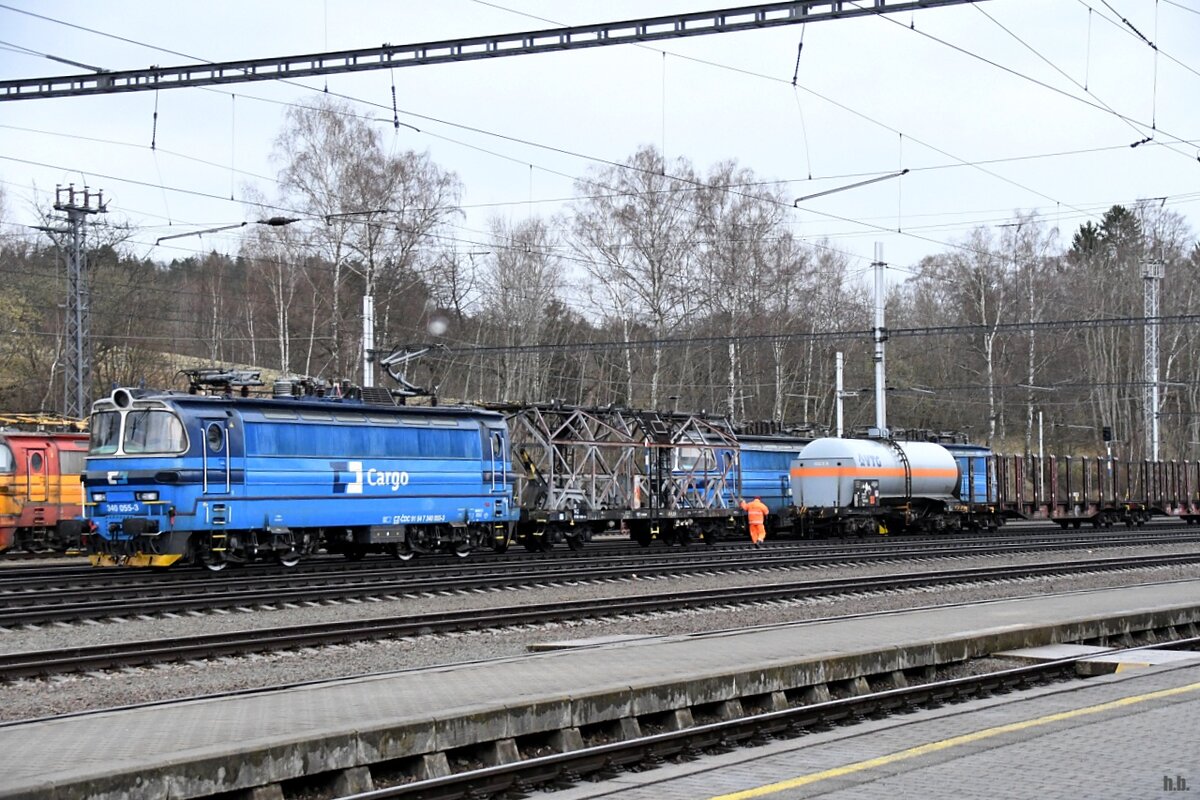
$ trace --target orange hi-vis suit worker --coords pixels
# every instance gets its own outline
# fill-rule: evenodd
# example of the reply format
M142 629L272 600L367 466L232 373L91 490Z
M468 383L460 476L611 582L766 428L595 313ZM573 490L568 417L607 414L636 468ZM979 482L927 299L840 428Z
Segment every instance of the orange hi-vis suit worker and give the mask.
M749 504L743 500L740 504L741 508L747 512L751 540L755 547L760 546L765 539L766 534L765 525L765 518L769 510L759 497L755 497Z

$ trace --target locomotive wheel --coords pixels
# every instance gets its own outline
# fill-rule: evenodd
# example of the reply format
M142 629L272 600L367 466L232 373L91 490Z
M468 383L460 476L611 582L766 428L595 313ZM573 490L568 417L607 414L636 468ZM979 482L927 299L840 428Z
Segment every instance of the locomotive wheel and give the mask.
M218 572L223 570L227 567L229 562L223 556L218 556L210 551L200 555L198 559L203 566L208 570L214 572Z
M229 562L224 551L214 551L209 543L196 543L195 548L196 560L206 569L213 572L218 572L223 570L228 566Z
M453 550L454 554L460 558L465 558L471 554L472 550L471 544L467 542L462 542L455 544Z
M412 560L416 554L409 544L405 542L406 543L394 545L392 549L392 555L397 559L406 562Z
M285 551L276 551L276 559L279 564L285 567L290 568L295 567L301 560L301 553L293 548Z

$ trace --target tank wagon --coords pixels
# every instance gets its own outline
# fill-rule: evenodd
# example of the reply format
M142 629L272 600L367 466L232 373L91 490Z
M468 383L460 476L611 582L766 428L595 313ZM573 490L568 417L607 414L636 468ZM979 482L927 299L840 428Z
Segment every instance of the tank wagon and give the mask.
M88 438L86 433L73 432L25 431L0 429L0 551L62 552L79 547L82 489L80 480L84 470ZM0 423L42 425L41 417L21 415L0 418ZM61 425L63 421L53 420L50 424Z
M225 389L220 395L120 389L94 404L85 481L88 552L94 565L164 566L191 560L216 571L230 564L271 558L289 567L319 547L354 559L381 551L405 560L420 552L447 551L462 555L505 536L516 515L512 504L508 434L501 414L477 408L396 406L387 391L370 392L367 401L352 386L327 387L306 381L276 381L272 397L249 397L245 387L256 384L257 376L207 376L199 383ZM240 397L229 389L241 385Z
M802 536L844 535L874 533L933 532L971 528L996 528L1004 521L993 506L963 498L963 474L955 455L939 444L878 439L823 438L809 443L792 465L790 473L793 494L795 531ZM969 484L969 496L976 489Z

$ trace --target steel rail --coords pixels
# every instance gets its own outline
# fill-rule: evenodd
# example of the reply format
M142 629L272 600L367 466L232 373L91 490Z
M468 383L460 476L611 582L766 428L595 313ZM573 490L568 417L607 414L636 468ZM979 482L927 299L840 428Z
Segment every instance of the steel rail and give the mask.
M362 575L446 573L459 574L535 564L551 569L564 564L585 562L636 565L667 560L682 564L755 551L746 544L666 549L631 547L626 543L604 543L600 547L577 551L564 550L529 554L488 554L483 560L428 557L402 563L386 556L354 563L337 556L319 557L291 568L262 565L213 574L198 567L183 567L164 570L94 568L85 563L48 567L11 566L0 570L0 598L9 593L80 587L177 587L181 581L196 580L212 585L245 583L328 575ZM922 550L958 547L966 551L993 545L1000 547L1028 545L1034 547L1106 546L1117 542L1129 544L1200 541L1200 532L1186 525L1145 531L1109 531L1061 532L1057 529L1040 528L1006 535L976 535L855 539L830 542L775 540L766 542L766 551L773 555L794 554L801 557L820 555L837 556L889 551L902 555L915 554Z
M827 554L800 555L745 551L735 556L712 554L684 565L673 559L614 564L568 562L496 571L496 565L409 573L385 570L299 576L288 573L242 579L235 583L217 583L201 578L132 586L51 588L44 591L0 592L0 627L131 616L305 602L409 596L420 593L521 587L545 583L616 580L631 576L684 576L715 571L726 573L770 569L857 565L898 561L997 555L1099 547L1123 547L1180 542L1174 536L1151 542L1145 537L1110 537L1101 541L980 543L967 547L897 549L883 548ZM1200 536L1190 536L1181 541L1200 541Z
M616 598L603 601L588 599L506 607L482 608L201 635L160 640L144 640L44 651L31 651L0 655L0 681L62 673L133 666L371 640L506 627L581 619L804 598L862 592L873 592L975 582L1200 563L1199 553L1102 559L1044 564L960 569L857 578L789 582L758 586L666 592L657 596Z
M868 718L877 719L936 707L1078 678L1076 664L1104 653L1089 654L977 675L936 681L762 713L610 743L373 790L367 794L371 799L420 798L424 800L457 800L468 797L500 796L509 791L525 794L550 785L576 784L585 776L609 777L621 770L640 765L654 766L669 758L693 760L706 752L726 752L737 746L755 746L776 739L790 739L837 725L851 725ZM1136 648L1111 648L1106 653L1161 648L1194 649L1200 645L1200 637Z

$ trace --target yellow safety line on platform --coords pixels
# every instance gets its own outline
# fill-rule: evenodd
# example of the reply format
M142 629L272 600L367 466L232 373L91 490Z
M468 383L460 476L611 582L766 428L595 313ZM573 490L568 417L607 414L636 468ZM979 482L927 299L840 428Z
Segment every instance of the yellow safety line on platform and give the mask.
M780 792L859 772L1008 733L1046 725L1056 722L1104 712L1153 700L1200 690L1200 682L1184 686L1132 696L1097 705L1049 715L1030 720L1006 724L926 744L878 757L742 791L710 797L710 800L746 800Z

